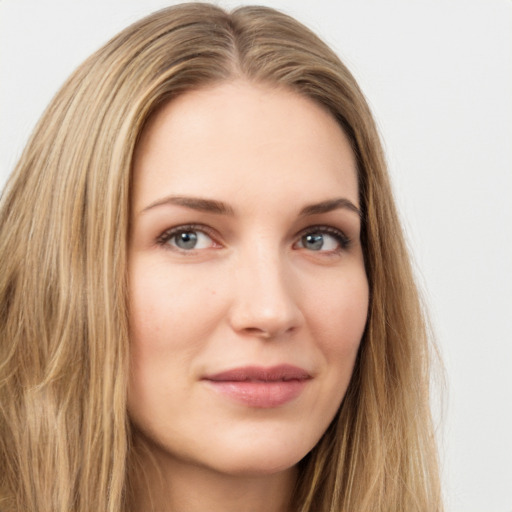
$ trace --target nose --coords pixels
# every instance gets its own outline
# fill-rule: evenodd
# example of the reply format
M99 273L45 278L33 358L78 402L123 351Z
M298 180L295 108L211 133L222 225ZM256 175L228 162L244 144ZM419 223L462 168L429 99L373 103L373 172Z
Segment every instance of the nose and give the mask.
M302 325L304 318L299 302L299 292L285 257L280 256L276 250L273 254L263 249L241 257L233 273L233 289L234 293L229 317L231 326L238 333L266 339L275 339L294 332Z

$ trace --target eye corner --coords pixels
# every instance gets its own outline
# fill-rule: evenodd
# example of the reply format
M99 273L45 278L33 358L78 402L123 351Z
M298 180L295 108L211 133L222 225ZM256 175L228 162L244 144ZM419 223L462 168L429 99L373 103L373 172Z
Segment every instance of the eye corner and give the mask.
M348 249L353 241L341 230L332 226L318 225L314 225L302 230L297 236L298 240L293 245L293 249L305 250L309 253L323 255L336 255ZM306 243L311 244L308 248ZM308 236L311 239L307 240Z
M176 226L165 230L156 238L156 245L165 249L186 255L190 255L210 249L218 249L223 246L209 227L203 225L193 224ZM176 243L170 243L173 239ZM178 239L179 235L183 238Z

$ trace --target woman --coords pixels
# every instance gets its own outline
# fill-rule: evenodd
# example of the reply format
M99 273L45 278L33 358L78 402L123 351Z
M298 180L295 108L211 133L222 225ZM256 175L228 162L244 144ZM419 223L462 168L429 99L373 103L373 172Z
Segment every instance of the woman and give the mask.
M123 31L74 72L44 114L3 194L1 209L2 312L0 406L1 511L263 510L268 511L441 511L436 455L428 403L428 343L420 306L392 197L377 132L364 97L347 69L317 37L294 20L269 8L247 7L227 13L209 4L182 4L154 14Z

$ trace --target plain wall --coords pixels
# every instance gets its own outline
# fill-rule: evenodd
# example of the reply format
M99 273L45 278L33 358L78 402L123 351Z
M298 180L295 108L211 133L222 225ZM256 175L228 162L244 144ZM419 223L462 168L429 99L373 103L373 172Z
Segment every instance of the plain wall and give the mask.
M258 0L262 3L285 10L310 26L335 48L360 82L381 129L400 210L446 368L447 387L440 439L447 512L512 512L512 2L508 0L383 0ZM0 0L0 187L4 183L40 114L69 73L88 55L126 25L148 13L174 2L149 0ZM226 7L253 2L216 2ZM439 419L441 408L436 400L434 408Z

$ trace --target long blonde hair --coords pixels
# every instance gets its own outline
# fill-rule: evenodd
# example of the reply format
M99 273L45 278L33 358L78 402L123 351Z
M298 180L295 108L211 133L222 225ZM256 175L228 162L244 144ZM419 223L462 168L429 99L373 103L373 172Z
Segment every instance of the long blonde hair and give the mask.
M162 104L187 91L237 77L287 87L315 100L331 112L349 138L357 158L363 223L362 239L371 294L368 321L350 386L337 416L316 447L300 463L300 474L294 498L294 510L304 512L438 511L442 510L435 444L429 406L429 346L424 319L394 203L378 134L366 101L349 71L326 45L296 20L266 7L244 7L228 13L212 5L195 3L170 7L147 17L122 32L80 66L52 101L35 130L3 194L0 207L0 473L0 510L5 511L58 512L118 512L130 509L128 476L132 457L130 424L126 412L128 349L126 265L132 155L146 121Z

